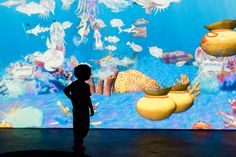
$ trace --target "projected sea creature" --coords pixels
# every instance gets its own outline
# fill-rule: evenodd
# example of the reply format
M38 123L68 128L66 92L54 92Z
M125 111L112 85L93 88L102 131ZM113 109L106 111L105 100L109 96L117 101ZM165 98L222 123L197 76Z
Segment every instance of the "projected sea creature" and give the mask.
M16 10L22 13L24 13L28 15L29 16L31 16L33 14L39 14L44 15L47 11L47 9L42 7L40 4L34 2L30 2L30 3L23 4L16 7Z
M132 4L130 1L131 0L99 0L99 3L103 3L104 5L112 10L112 12L119 12L123 11Z
M147 27L137 27L133 29L133 33L135 33L131 35L134 37L141 37L146 38L147 36Z
M129 28L124 29L120 28L123 27L125 25L121 19L114 19L110 21L111 26L113 27L117 27L119 32L120 33L124 32L129 33L133 33L132 36L135 37L147 37L147 28L145 27L136 27L135 25L131 25L131 27Z
M39 24L34 28L26 31L26 33L31 34L35 34L33 35L38 36L39 33L43 33L48 31L51 29L47 27L41 27Z
M227 113L229 112L225 113L221 110L220 109L218 113L222 116L228 120L224 120L225 125L224 128L232 127L236 128L236 100L230 100L228 101L232 108L232 114Z
M204 52L202 48L200 47L198 47L195 52L195 62L193 62L193 66L194 65L200 68L199 69L197 73L199 75L201 75L212 76L209 74L213 73L218 74L222 71L227 71L225 64L225 62L226 62L224 58L217 58L213 56L211 56Z
M14 127L40 127L43 125L43 121L44 119L42 111L36 108L31 106L22 108L15 106L13 106L9 111L4 114L4 118L2 121L3 123L7 122L9 123Z
M95 45L95 49L102 50L103 48L103 44L101 38L101 34L99 30L102 28L106 27L106 26L103 20L99 19L94 19L96 20L92 20L91 23L91 27L93 28L94 32Z
M129 33L133 33L132 36L135 37L147 37L147 28L145 27L136 27L135 25L131 25L131 27L129 28L124 29L120 28L123 27L125 25L121 19L114 19L110 21L111 26L113 27L117 27L119 32L120 33L124 32Z
M135 42L131 42L129 41L125 44L128 45L133 51L137 52L141 52L143 50L142 46L139 45L134 43Z
M113 45L109 45L104 48L107 49L109 51L113 51L117 50L117 47Z
M172 99L167 96L168 93L171 89L171 87L166 87L164 88L163 88L155 90L155 95L154 95L150 92L144 90L145 92L145 96L138 100L136 107L137 112L143 117L150 120L162 120L167 118L173 114L175 112L176 108L176 104Z
M22 5L27 2L25 1L27 0L7 0L7 1L0 3L1 6L12 7L13 6Z
M199 122L195 122L192 127L192 129L213 129L213 125L210 123L209 123L198 121Z
M107 41L110 43L116 43L120 41L120 39L116 36L108 36L104 38L106 42Z
M236 33L233 29L235 28L236 24L236 20L221 20L223 21L216 22L204 27L210 31L209 33L205 34L200 43L200 44L202 48L207 54L218 57L224 57L236 55Z
M177 80L178 84L176 86L175 84L171 87L165 87L161 89L155 90L147 90L143 89L145 96L140 99L137 103L136 108L139 114L145 118L152 120L161 120L165 119L169 117L175 112L177 113L186 111L187 110L193 105L194 101L195 98L200 94L199 89L200 82L198 82L191 88L187 85L189 85L189 81L187 76L185 75L181 75L181 80Z
M72 114L69 108L68 107L63 105L61 101L57 101L57 104L63 113L67 115L72 115Z
M110 25L113 27L117 27L119 30L120 33L122 29L120 28L123 27L125 25L123 21L120 19L113 19L110 21Z
M134 60L127 57L122 58L124 59L119 60L118 65L124 66L125 67L129 67L130 65L135 63L135 61Z
M151 47L148 47L149 49L150 54L153 56L157 58L161 58L163 54L163 49L159 48L155 46Z
M7 70L9 74L10 75L14 77L12 78L16 78L29 79L32 75L34 71L34 66L30 64L26 63L21 63L17 62L13 64L11 64L9 65Z
M119 33L125 32L128 33L135 33L137 31L133 30L137 27L133 25L130 26L132 27L125 29L121 29L121 27L118 27Z
M28 14L26 15L31 16L33 14L39 14L39 17L45 18L49 17L50 12L52 12L52 14L54 14L55 6L55 1L53 0L40 0L40 2L38 3L33 2L22 4L16 7L16 10L23 13Z
M182 51L178 51L163 53L163 49L159 48L155 46L151 47L149 47L149 51L151 55L157 58L158 58L162 59L165 63L170 64L176 64L178 67L183 66L183 65L192 63L193 59L194 59L192 55L186 52Z
M222 71L219 72L217 76L219 84L220 84L220 88L223 90L226 90L231 91L235 90L236 86L236 56L232 56L230 57L226 57L224 60L224 68L223 66Z
M67 21L63 23L57 22L53 22L50 27L50 38L51 39L47 38L46 46L47 44L48 49L51 49L59 51L65 52L65 40L64 42L65 33L64 29L69 28L71 25L71 23Z
M140 19L135 20L134 25L143 25L149 23L149 21L148 20L144 18L140 18Z
M76 15L79 17L84 19L85 18L89 19L87 20L95 19L97 17L98 1L96 0L79 0L78 2L78 6L76 10Z
M88 23L88 19L84 18L85 19L81 19L81 21L79 25L76 27L79 28L78 33L79 36L75 36L73 37L73 41L76 46L78 46L83 43L85 43L89 40L88 39L87 37L90 31L90 27Z
M182 80L178 80L177 78L177 84L174 84L171 89L172 90L168 93L168 97L170 97L176 104L176 108L175 113L177 113L184 112L190 108L191 108L194 103L194 101L200 94L200 90L199 85L200 87L200 81L198 81L191 89L189 86L190 82L187 76L188 75L180 75L181 79Z
M47 50L44 54L44 67L47 71L52 72L56 71L64 62L64 56L65 56L63 51L53 50L55 49L51 49Z
M192 62L194 58L193 57L190 53L182 51L176 51L168 53L163 53L162 58L163 61L168 64L173 64L173 63L175 64L179 62L186 61L186 63L190 63Z
M62 9L65 10L69 10L71 6L74 2L76 0L61 0L62 4Z
M176 63L176 65L177 67L181 67L187 63L187 61L180 61Z
M56 5L56 4L54 0L40 0L39 4L44 8L45 8L46 12L45 13L40 15L40 17L44 17L45 18L49 17L50 11L54 16L54 12Z
M131 1L141 6L146 9L146 13L148 14L152 14L151 13L153 10L155 15L158 12L160 12L165 9L169 7L170 3L178 3L182 0L147 0L149 1L145 0L133 0Z

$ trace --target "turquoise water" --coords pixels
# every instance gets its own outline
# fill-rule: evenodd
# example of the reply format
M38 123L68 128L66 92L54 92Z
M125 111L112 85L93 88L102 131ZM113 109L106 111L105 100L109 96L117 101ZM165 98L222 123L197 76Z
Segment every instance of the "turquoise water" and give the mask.
M186 65L179 67L174 64L166 64L161 60L150 55L148 47L155 46L161 48L166 52L172 52L178 50L188 52L194 56L196 48L198 48L202 37L208 32L204 26L220 20L229 19L235 19L235 14L236 4L235 0L181 0L181 3L173 3L165 10L156 14L145 14L145 9L136 4L133 4L122 12L116 13L112 12L102 4L98 4L98 18L102 19L107 26L100 31L103 37L115 35L120 38L120 42L116 44L117 50L113 52L113 56L119 58L130 57L133 52L126 44L127 40L143 46L143 51L137 54L137 63L130 68L137 70L154 79L159 83L169 86L174 83L180 74L186 74L192 83L197 75L198 67L191 65ZM223 122L224 118L218 114L219 110L232 114L231 107L228 103L228 99L235 99L235 91L222 91L216 87L212 90L205 86L201 89L201 95L195 100L194 104L190 109L183 113L175 114L164 120L158 121L151 121L144 118L139 115L135 108L137 101L145 95L141 92L122 94L114 94L109 97L94 94L92 97L93 103L100 103L95 114L91 119L92 124L91 127L98 128L144 128L191 129L194 123L199 122L211 123L214 129L223 129L225 124ZM94 41L92 29L88 37L88 42L77 47L73 44L73 36L79 31L76 27L80 21L76 16L74 12L77 8L77 4L73 3L69 11L65 11L61 9L61 1L56 1L56 7L54 15L50 14L49 18L45 19L40 18L36 15L28 16L15 10L15 6L11 8L0 6L0 19L1 23L0 28L0 74L3 78L7 73L5 69L12 63L23 60L23 56L30 54L36 51L45 52L47 49L45 42L50 33L44 33L37 36L26 34L25 30L32 28L39 24L48 28L54 20L60 22L69 21L74 24L69 28L65 30L66 35L64 39L65 40L66 58L75 55L79 62L86 62L92 65L94 71L99 66L91 61L103 58L109 52L106 50L100 51L94 49ZM61 92L54 94L33 95L23 93L14 95L0 95L0 121L4 120L4 113L8 112L12 106L17 105L23 108L28 106L32 106L40 110L43 114L42 125L36 127L71 127L71 117L62 113L60 109L56 104L60 101L71 109L71 104ZM148 38L134 38L127 33L118 34L118 29L110 26L110 20L115 18L122 19L125 24L124 28L129 28L137 18L143 18L148 19L147 30ZM209 87L212 82L208 81ZM18 127L24 127L23 124ZM234 129L232 126L228 129ZM56 125L51 124L56 122Z

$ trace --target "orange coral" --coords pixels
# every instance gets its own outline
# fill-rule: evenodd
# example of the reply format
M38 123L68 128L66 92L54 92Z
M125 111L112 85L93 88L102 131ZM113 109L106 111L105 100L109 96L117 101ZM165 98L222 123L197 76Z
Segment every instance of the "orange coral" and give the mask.
M211 123L201 122L200 121L195 123L194 124L192 127L192 129L212 129L213 127Z

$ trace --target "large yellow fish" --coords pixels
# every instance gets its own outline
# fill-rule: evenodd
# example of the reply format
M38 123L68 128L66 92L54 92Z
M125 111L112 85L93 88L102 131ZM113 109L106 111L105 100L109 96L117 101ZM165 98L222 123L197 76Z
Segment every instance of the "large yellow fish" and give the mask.
M207 26L205 26L210 32L204 35L204 36L202 39L200 44L202 48L207 54L217 57L223 57L236 55L236 32L233 30L236 26L236 20L221 20L223 21L216 22Z

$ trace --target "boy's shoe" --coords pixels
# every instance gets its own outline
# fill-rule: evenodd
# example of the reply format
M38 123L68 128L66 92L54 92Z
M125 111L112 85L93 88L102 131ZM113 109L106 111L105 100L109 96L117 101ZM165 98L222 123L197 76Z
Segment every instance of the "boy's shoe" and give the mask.
M91 157L89 155L85 154L86 153L82 150L73 149L74 153L77 157Z
M75 152L83 152L84 153L86 149L85 146L81 145L83 146L73 146L72 150Z

